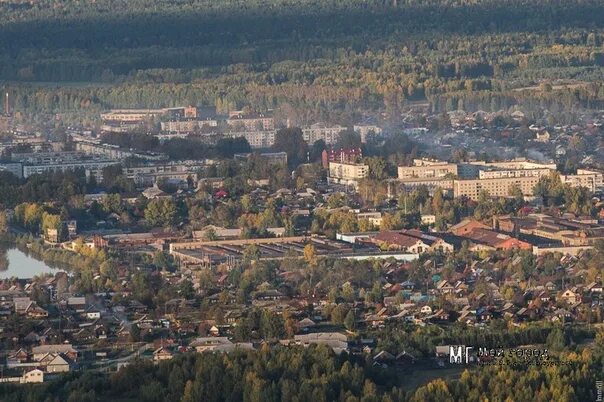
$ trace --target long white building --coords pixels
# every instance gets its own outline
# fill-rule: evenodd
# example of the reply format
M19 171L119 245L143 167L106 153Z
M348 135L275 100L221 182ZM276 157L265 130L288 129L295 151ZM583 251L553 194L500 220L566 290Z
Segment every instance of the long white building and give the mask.
M341 132L345 131L346 127L338 125L332 126L327 126L323 123L317 123L302 129L303 134L303 138L308 144L312 144L319 140L323 140L327 145L331 145L335 144L338 140Z

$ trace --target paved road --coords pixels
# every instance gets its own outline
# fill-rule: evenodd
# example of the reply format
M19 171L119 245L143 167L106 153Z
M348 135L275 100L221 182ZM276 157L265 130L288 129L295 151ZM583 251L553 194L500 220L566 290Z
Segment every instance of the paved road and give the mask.
M105 370L112 367L112 366L116 366L120 363L125 363L139 356L146 351L153 348L153 344L144 344L131 354L127 356L116 358L99 361L94 362L93 366L90 370Z

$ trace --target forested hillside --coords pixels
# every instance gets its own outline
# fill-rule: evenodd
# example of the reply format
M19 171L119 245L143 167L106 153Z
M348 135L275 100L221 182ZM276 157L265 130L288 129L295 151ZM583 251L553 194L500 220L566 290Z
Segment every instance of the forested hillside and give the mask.
M597 0L427 0L369 0L335 1L301 0L262 1L224 0L161 1L153 0L76 2L67 1L0 2L0 80L9 81L16 108L26 113L66 113L67 117L92 117L101 109L116 106L167 106L186 103L217 105L221 110L248 105L258 108L286 107L301 114L300 119L350 115L360 110L396 112L408 102L430 100L434 112L459 108L497 110L521 103L530 110L545 107L553 109L602 108L604 96L602 84L604 4ZM540 84L544 80L572 82L572 87L546 85L525 91L519 89Z
M89 373L62 377L60 381L29 387L0 385L0 399L7 402L28 401L66 401L70 402L107 401L235 401L261 402L276 401L307 401L378 402L411 401L415 402L482 401L582 401L595 400L597 373L602 373L603 359L601 344L597 343L594 350L586 350L581 353L567 353L559 357L564 363L548 367L518 366L482 367L463 372L458 381L434 380L416 390L401 389L398 385L408 383L409 376L399 372L400 379L393 372L371 367L370 363L344 356L338 357L327 346L288 349L278 348L272 350L267 347L259 352L237 352L230 354L189 354L157 365L139 362L131 365L108 377Z

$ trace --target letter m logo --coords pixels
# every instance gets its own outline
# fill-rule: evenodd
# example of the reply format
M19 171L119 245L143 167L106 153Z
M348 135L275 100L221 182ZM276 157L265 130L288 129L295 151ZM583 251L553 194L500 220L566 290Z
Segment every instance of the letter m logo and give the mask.
M449 346L449 360L451 364L463 364L463 355L466 349L464 345L453 345Z

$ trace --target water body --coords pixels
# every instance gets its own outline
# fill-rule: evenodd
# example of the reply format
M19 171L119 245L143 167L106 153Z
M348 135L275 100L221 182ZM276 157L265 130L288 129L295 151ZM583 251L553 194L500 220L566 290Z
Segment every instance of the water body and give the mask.
M36 259L28 255L16 248L11 248L9 249L0 249L0 279L15 277L22 279L27 279L39 275L47 273L54 274L60 271L52 268L42 261Z

